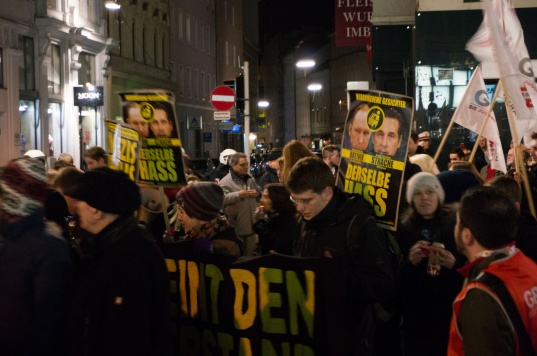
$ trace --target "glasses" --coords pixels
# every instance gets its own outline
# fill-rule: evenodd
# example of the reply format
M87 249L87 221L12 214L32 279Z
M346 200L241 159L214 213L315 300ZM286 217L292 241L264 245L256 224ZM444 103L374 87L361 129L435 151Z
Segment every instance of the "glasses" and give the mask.
M297 204L309 205L315 198L315 196L311 198L301 199L290 196L291 200Z

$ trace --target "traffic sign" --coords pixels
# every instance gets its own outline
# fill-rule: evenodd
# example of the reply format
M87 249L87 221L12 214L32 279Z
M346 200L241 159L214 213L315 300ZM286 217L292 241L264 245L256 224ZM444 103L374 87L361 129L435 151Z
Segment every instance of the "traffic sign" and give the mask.
M230 112L228 111L215 111L214 114L214 120L217 121L221 121L230 120Z
M226 111L230 109L234 106L236 99L235 93L232 89L227 86L219 86L213 90L211 94L211 104L218 110L222 111Z

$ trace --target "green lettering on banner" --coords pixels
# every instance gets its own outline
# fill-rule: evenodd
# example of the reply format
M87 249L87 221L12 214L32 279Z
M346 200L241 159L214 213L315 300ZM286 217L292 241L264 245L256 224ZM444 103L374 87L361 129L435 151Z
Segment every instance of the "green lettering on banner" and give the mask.
M261 316L262 326L263 332L283 334L286 334L285 319L272 317L271 312L271 308L282 308L282 299L279 293L270 292L270 284L272 283L283 284L283 273L281 269L265 268L261 267L259 270L259 305Z
M220 287L220 283L224 280L224 277L221 270L215 265L210 264L207 265L205 273L208 278L209 276L211 281L210 284L210 295L211 305L212 323L216 325L219 324L218 298L218 292Z
M312 271L304 270L305 282L305 286L303 289L299 280L296 271L286 271L286 284L289 301L290 325L290 333L294 335L299 335L298 319L298 310L300 310L306 326L308 330L308 336L313 338L314 328L315 300L315 273Z

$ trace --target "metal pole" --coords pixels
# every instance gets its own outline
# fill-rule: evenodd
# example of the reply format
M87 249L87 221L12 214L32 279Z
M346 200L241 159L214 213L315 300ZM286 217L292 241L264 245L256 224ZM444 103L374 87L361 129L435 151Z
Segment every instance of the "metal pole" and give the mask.
M250 119L249 86L249 61L244 61L243 71L244 73L244 132L244 152L247 156L249 161L250 154L250 150L249 148L250 144L249 140L250 128Z
M82 123L83 119L82 112L82 106L78 106L79 112L79 131L80 151L80 169L84 171L84 153L83 134L83 128Z

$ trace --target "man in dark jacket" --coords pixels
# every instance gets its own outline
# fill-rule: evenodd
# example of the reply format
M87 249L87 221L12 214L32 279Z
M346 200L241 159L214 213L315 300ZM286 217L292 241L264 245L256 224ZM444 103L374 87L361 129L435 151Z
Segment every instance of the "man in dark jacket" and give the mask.
M78 200L76 208L81 228L95 235L95 244L91 264L83 268L76 287L72 312L72 353L88 355L168 355L170 351L169 309L170 303L169 281L163 257L147 232L139 226L133 214L140 206L140 196L138 186L121 171L114 171L106 166L84 173L79 179L76 190L72 196Z
M342 261L344 277L349 288L352 308L349 312L352 319L353 353L363 355L372 354L375 321L370 319L372 311L377 310L379 306L389 304L395 294L396 286L383 233L376 225L371 206L360 195L348 196L334 186L334 178L330 169L323 161L315 157L308 157L299 160L291 170L287 185L302 217L301 235L295 247L295 255L302 257L325 257L336 258Z
M259 182L259 186L264 190L265 185L269 183L279 183L279 180L277 172L279 168L279 164L278 160L281 156L281 152L273 152L264 156L265 166L265 173L261 177Z
M56 224L44 221L43 204L45 200L47 183L44 164L34 158L20 158L11 161L4 169L0 183L0 355L65 355L67 350L66 333L66 323L69 301L71 297L73 277L71 256L69 245L61 236L61 230Z

